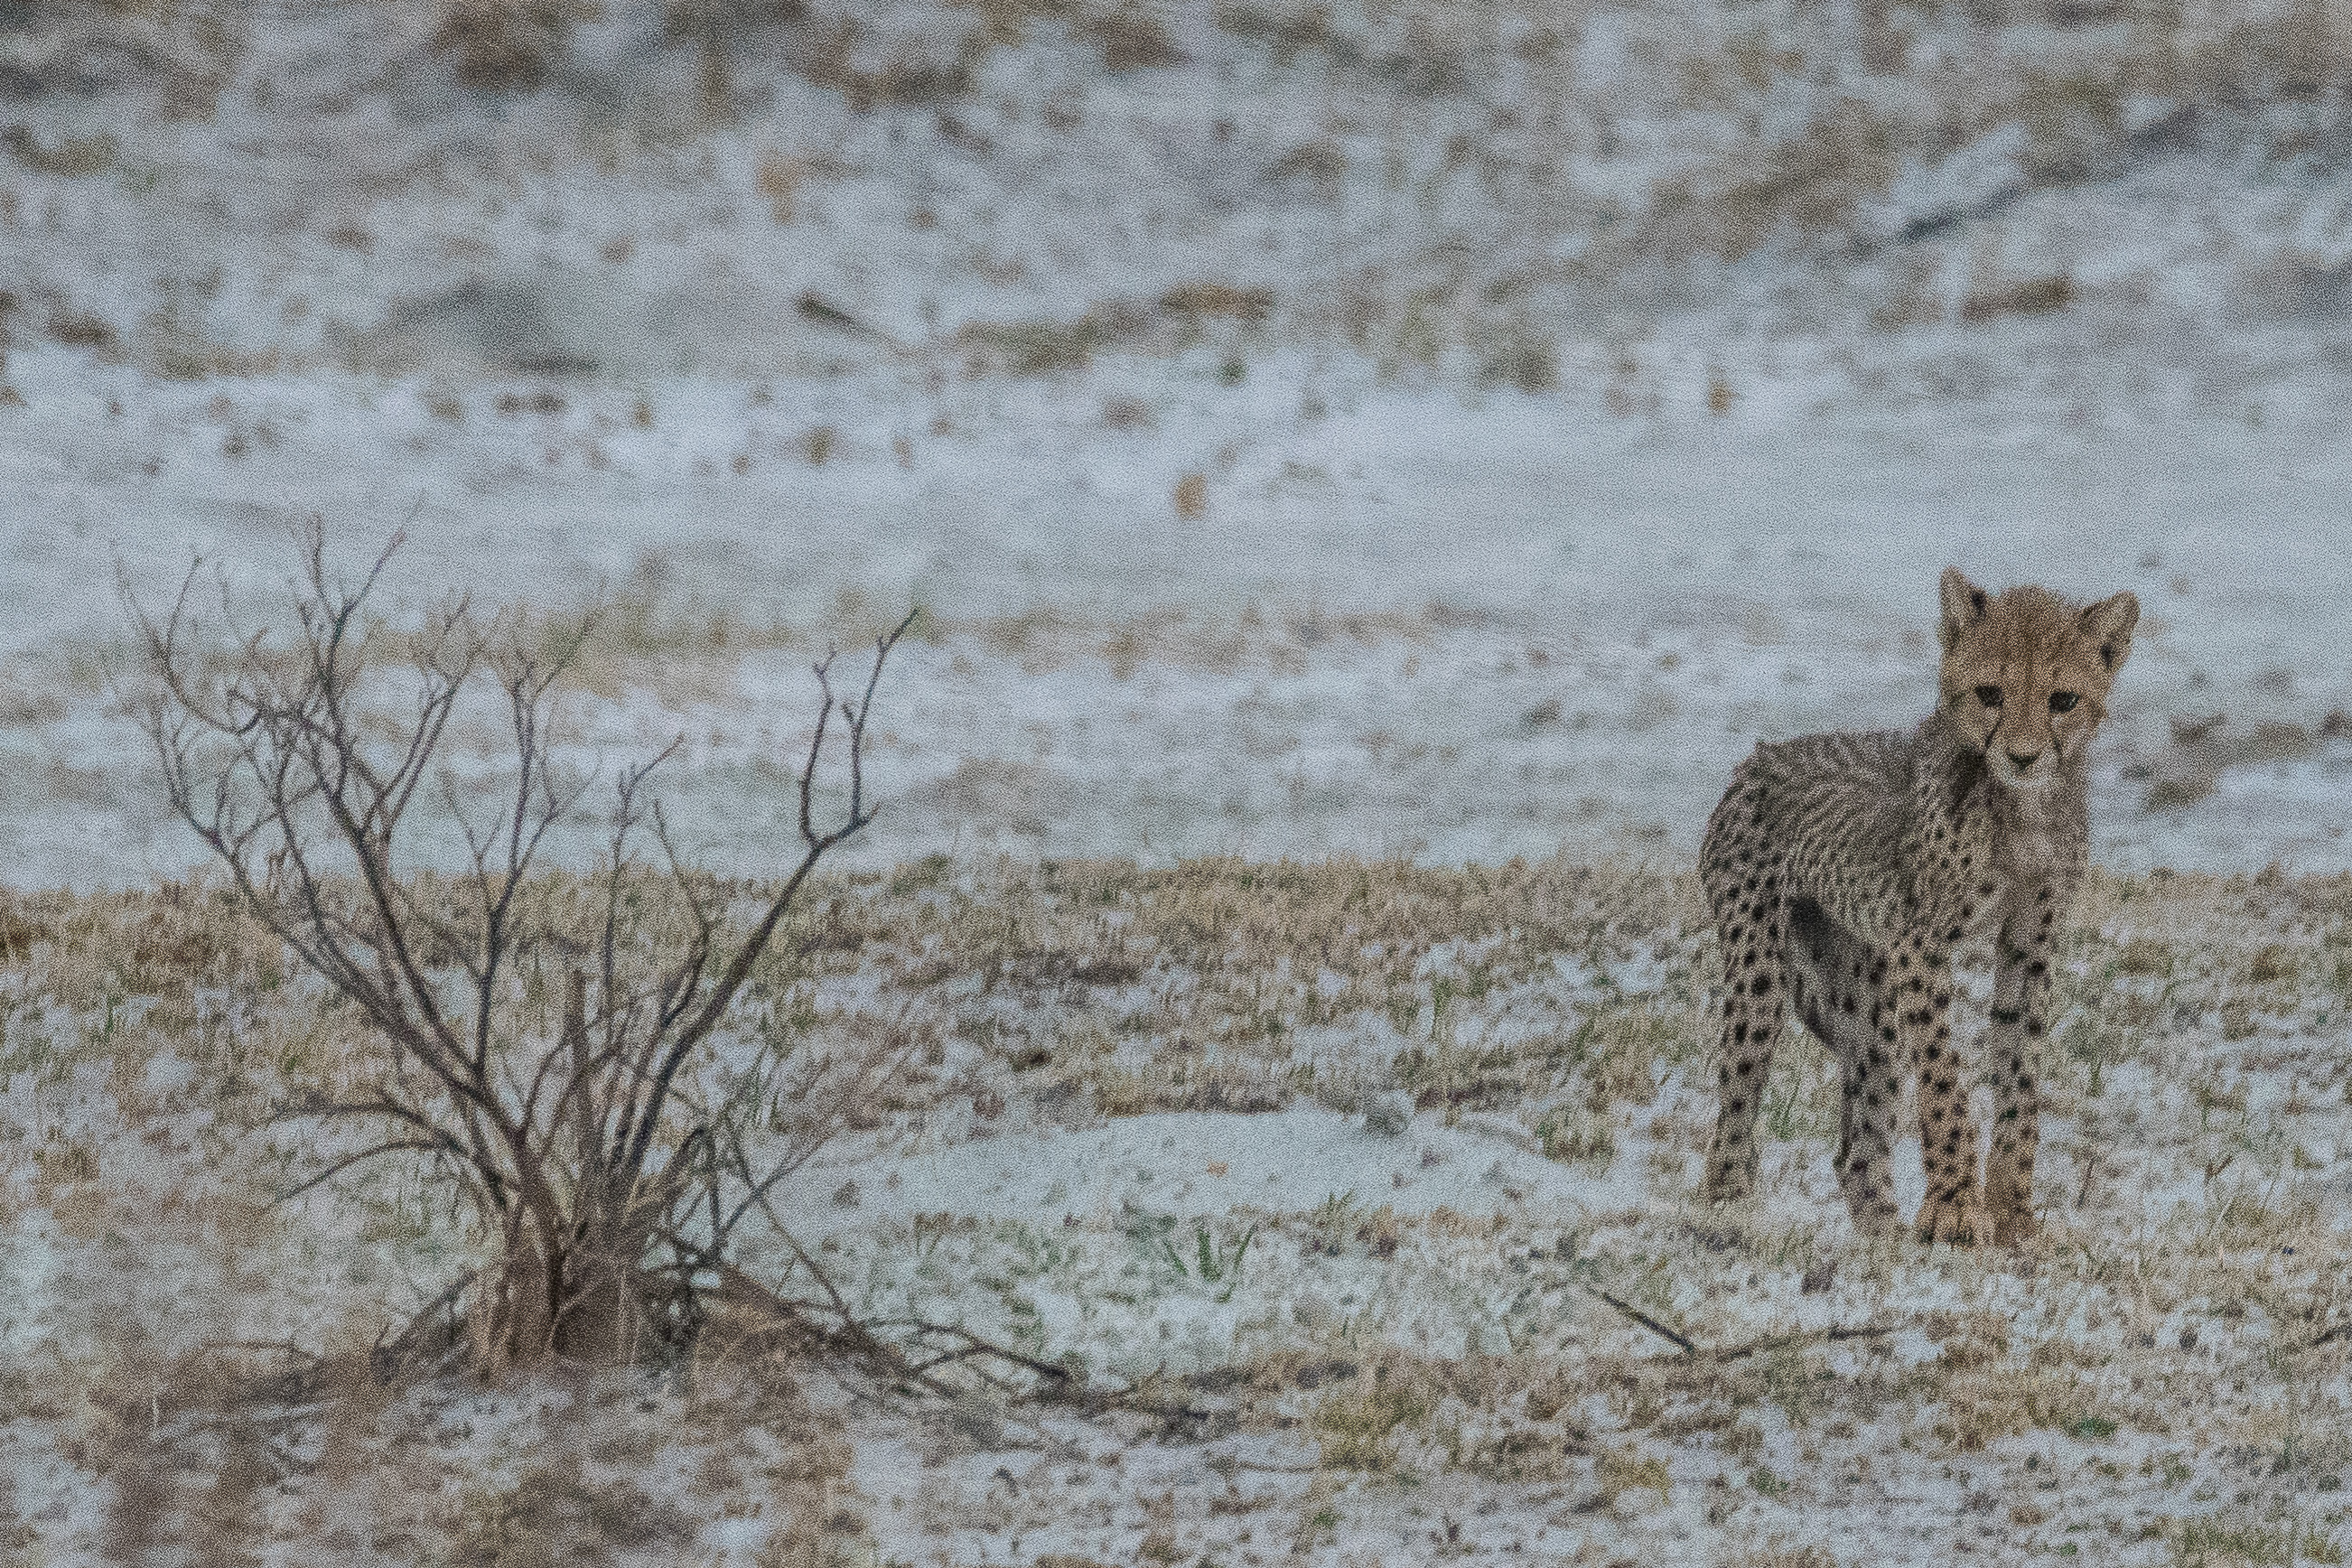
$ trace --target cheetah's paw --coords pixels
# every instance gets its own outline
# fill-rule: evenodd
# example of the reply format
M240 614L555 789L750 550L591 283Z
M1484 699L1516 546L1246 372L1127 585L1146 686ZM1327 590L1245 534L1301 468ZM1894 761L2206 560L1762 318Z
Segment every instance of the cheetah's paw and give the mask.
M1703 1199L1711 1202L1735 1202L1748 1198L1754 1191L1758 1173L1755 1165L1730 1161L1710 1160L1702 1192Z
M1999 1246L2010 1247L2020 1247L2031 1241L2038 1232L2038 1221L2029 1205L1995 1205L1991 1208L1992 1239Z
M1944 1243L1958 1247L1973 1245L1994 1235L1991 1224L1976 1194L1970 1194L1958 1198L1938 1198L1932 1195L1922 1203L1914 1226L1917 1239L1926 1244Z

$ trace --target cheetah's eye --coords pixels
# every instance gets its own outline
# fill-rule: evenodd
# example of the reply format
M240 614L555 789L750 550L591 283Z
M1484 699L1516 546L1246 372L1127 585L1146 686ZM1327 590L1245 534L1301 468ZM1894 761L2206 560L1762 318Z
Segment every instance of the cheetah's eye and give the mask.
M2050 710L2054 713L2063 714L2072 710L2079 700L2079 694L2069 691L2054 691L2049 699Z
M2002 702L2002 689L1996 685L1980 685L1976 689L1975 694L1980 704L1988 708L1999 708Z

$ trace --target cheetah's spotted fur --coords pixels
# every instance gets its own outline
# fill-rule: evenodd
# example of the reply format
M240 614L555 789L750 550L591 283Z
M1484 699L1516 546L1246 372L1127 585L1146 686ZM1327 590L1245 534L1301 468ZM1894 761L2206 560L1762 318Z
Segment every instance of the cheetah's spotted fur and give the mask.
M2136 626L2139 605L2129 592L2080 607L2042 588L2022 585L1992 597L1950 568L1942 574L1940 704L1913 732L1826 733L1759 747L1738 768L1706 829L1700 868L1725 963L1718 1116L1705 1177L1709 1196L1733 1199L1752 1191L1759 1156L1753 1131L1775 1045L1787 1016L1798 1017L1840 1060L1843 1086L1838 1177L1857 1226L1879 1234L1896 1225L1890 1160L1904 1068L1916 1068L1927 1195L1915 1223L1922 1240L2015 1242L2032 1232L2032 1178L2040 1127L2036 1077L2056 931L2077 890L2087 858L2086 752ZM1977 1136L1949 1022L1952 950L1986 934L1993 938L1997 977L1981 1055L1992 1086L1996 1124L1981 1194L1976 1177Z

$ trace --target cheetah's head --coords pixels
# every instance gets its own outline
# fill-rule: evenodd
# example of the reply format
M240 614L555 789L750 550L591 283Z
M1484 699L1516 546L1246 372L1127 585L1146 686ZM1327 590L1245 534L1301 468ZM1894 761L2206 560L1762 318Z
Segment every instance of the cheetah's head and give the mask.
M2020 586L1993 596L1969 581L1957 568L1947 568L1940 578L1941 710L1960 742L1983 754L1995 778L2009 788L2043 788L2080 757L2105 711L2106 695L2129 650L2140 606L2128 590L2081 607L2042 587Z

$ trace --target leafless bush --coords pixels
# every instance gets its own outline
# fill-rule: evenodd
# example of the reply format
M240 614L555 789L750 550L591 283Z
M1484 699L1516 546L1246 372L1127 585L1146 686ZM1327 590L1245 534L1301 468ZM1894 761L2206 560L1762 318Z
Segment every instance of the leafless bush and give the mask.
M492 1366L530 1363L549 1354L612 1364L694 1335L709 1289L730 1274L730 1239L784 1173L809 1155L894 1060L892 1040L877 1038L843 1074L795 1058L787 1023L715 1094L703 1088L716 1033L824 857L872 820L861 767L874 689L905 623L880 637L861 691L836 696L830 658L815 666L819 710L798 777L801 852L782 881L753 895L687 863L646 785L663 755L618 773L596 868L583 878L534 871L549 837L576 831L594 773L568 774L553 753L560 692L588 624L553 635L509 613L484 616L455 599L402 635L372 621L371 600L398 538L352 587L327 565L323 528L308 529L289 626L209 638L192 612L195 572L160 618L132 600L152 685L142 711L173 805L226 870L246 908L359 1014L382 1048L312 1085L289 1110L366 1130L365 1141L322 1155L298 1192L384 1154L421 1158L453 1186L488 1254L471 1290L472 1343ZM413 806L428 790L462 838L462 871L438 877L415 868ZM504 765L486 797L456 781L453 734L503 734ZM829 742L840 749L845 804L822 823L817 774ZM754 1172L753 1126L786 1128L782 1152Z

